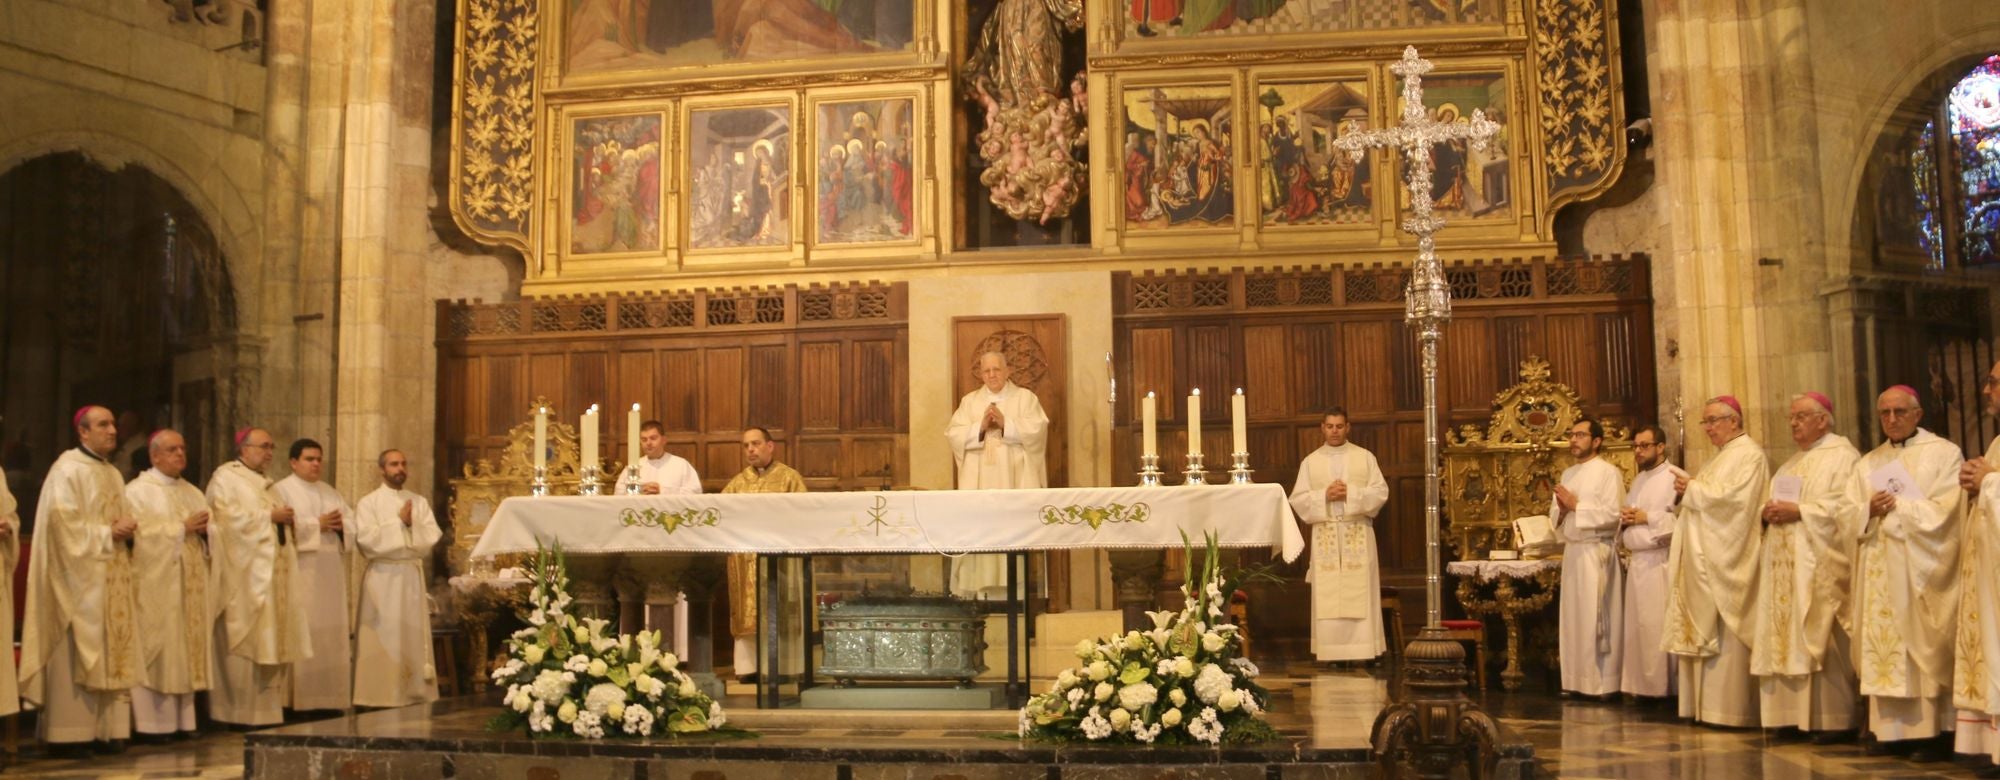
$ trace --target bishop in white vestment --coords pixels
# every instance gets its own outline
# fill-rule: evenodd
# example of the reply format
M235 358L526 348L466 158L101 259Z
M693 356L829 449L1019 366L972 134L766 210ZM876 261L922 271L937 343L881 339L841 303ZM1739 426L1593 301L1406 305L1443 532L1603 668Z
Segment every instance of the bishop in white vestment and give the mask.
M360 501L356 535L367 564L363 574L357 626L353 703L358 706L395 707L431 701L438 697L424 564L442 533L427 499L402 488L408 475L406 455L392 448L377 457L383 484Z
M279 501L293 510L300 600L304 603L312 647L311 656L294 663L289 675L288 707L299 711L347 709L352 699L350 688L354 667L350 653L352 605L349 600L349 562L355 548L354 534L345 527L355 514L339 491L322 479L324 450L316 440L300 438L290 446L289 465L292 473L273 486Z
M114 419L109 409L90 405L72 418L81 446L64 452L50 468L37 502L34 547L30 562L19 671L20 693L25 707L44 709L37 722L41 738L49 743L120 742L130 737L130 688L138 680L140 664L131 547L137 527L126 501L120 473L107 459L117 444Z
M1046 458L1048 418L1035 394L1011 382L1011 369L999 353L985 353L979 357L977 371L983 385L964 396L952 417L946 432L958 473L957 486L960 490L1035 488L1047 487ZM968 555L952 560L950 592L963 597L1005 597L1007 556L1000 555Z
M1568 433L1570 455L1578 461L1564 470L1553 493L1549 514L1564 545L1559 610L1560 690L1588 696L1603 696L1617 692L1620 680L1622 575L1615 547L1623 476L1618 468L1597 455L1603 439L1602 423L1587 419L1576 422Z
M1845 437L1831 432L1832 404L1826 396L1812 391L1791 400L1788 428L1798 449L1776 470L1760 512L1766 527L1760 555L1759 598L1755 606L1757 639L1753 644L1751 670L1759 679L1761 724L1766 728L1793 728L1801 731L1844 732L1855 728L1856 691L1849 637L1851 621L1843 617L1852 571L1851 553L1861 520L1861 498L1851 479L1859 453ZM1830 740L1832 733L1815 739Z
M18 564L21 526L18 514L18 504L6 482L4 471L0 471L0 615L11 616L15 610L14 575ZM20 701L17 671L10 657L3 661L7 668L0 676L0 717L12 715L20 711ZM0 621L0 647L12 646L14 640L14 621L10 618Z
M1673 485L1680 471L1667 461L1664 433L1656 426L1643 427L1631 437L1638 472L1628 488L1620 514L1622 545L1630 552L1624 587L1621 692L1637 696L1660 697L1672 695L1674 671L1670 655L1661 649L1668 581L1667 560L1675 522L1676 496Z
M1986 756L1993 764L2000 764L2000 473L1994 470L2000 462L2000 437L1994 438L1983 455L1960 466L1959 484L1968 494L1960 572L1960 594L1954 658L1954 704L1957 709L1956 753ZM1981 389L1987 416L2000 418L2000 362L1994 363L1985 379Z
M1692 478L1676 477L1676 488L1682 495L1678 526L1670 547L1668 601L1662 647L1678 657L1679 714L1706 723L1734 727L1755 727L1759 721L1758 692L1749 668L1750 652L1746 639L1755 635L1751 605L1755 604L1761 534L1761 504L1769 477L1769 466L1760 446L1743 433L1741 404L1732 396L1719 396L1705 404L1700 422L1709 440L1720 451Z
M1877 397L1878 420L1888 440L1864 456L1853 477L1868 497L1866 524L1860 538L1852 602L1860 692L1869 697L1869 727L1878 741L1934 740L1915 747L1921 760L1949 758L1950 740L1939 735L1954 728L1952 647L1958 622L1958 560L1963 502L1958 477L1963 459L1956 445L1918 427L1923 412L1914 389L1898 385ZM1880 470L1895 472L1895 463L1914 481L1898 495L1876 484Z
M139 523L134 554L140 593L139 634L143 660L139 685L132 690L135 729L140 734L160 736L197 730L195 692L209 689L212 672L210 610L207 594L210 571L205 540L210 515L204 493L181 477L187 462L184 438L173 430L160 430L147 440L152 467L130 481L124 490Z
M275 725L281 722L289 667L311 654L311 639L305 616L305 602L298 590L297 560L292 538L293 509L280 503L262 470L273 459L273 441L267 431L254 428L238 432L238 456L215 471L206 490L212 512L209 536L212 571L211 605L216 617L214 654L218 660L210 697L211 716L219 722L249 726Z
M1344 410L1336 408L1323 415L1321 429L1326 443L1303 460L1289 501L1298 517L1312 529L1308 578L1311 588L1311 642L1315 659L1328 662L1373 659L1387 650L1382 619L1378 552L1372 524L1389 497L1389 489L1373 453L1348 441L1349 425Z

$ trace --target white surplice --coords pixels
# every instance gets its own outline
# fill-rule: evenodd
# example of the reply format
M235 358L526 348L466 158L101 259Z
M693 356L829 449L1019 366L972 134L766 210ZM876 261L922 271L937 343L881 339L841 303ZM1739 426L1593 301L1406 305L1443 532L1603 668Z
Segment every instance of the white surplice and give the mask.
M13 583L19 556L21 525L18 514L18 504L7 484L4 470L0 470L0 521L7 529L5 541L0 541L0 615L10 616L0 622L0 648L11 646L14 641L13 610L16 596ZM5 672L0 674L0 718L20 711L20 699L17 673L11 657L4 660Z
M1667 561L1675 523L1675 494L1672 487L1678 471L1665 461L1636 475L1625 496L1624 505L1646 512L1646 523L1623 527L1620 542L1630 553L1625 577L1622 621L1623 637L1620 690L1628 694L1656 697L1670 695L1673 690L1673 657L1660 648L1667 594Z
M194 693L209 688L212 670L207 548L202 535L187 533L186 520L208 508L204 493L180 477L168 477L156 469L147 469L126 485L126 495L138 524L134 554L141 604L138 619L143 660L139 687L134 689L135 730L150 735L194 730Z
M1378 552L1372 523L1388 500L1389 490L1374 454L1350 441L1338 447L1323 445L1304 459L1289 500L1294 511L1312 530L1308 576L1312 592L1311 639L1315 659L1323 661L1372 659L1387 650L1382 620ZM1346 481L1349 496L1343 501L1326 501L1326 490L1335 481Z
M1685 489L1670 550L1668 603L1661 648L1677 656L1680 716L1722 726L1749 727L1758 725L1759 707L1757 686L1749 670L1750 651L1745 638L1753 636L1755 599L1761 534L1761 504L1769 479L1769 466L1760 446L1745 434L1726 442Z
M361 553L368 560L363 576L357 626L353 703L358 706L395 707L435 700L438 696L424 564L442 534L428 500L414 493L385 485L361 499L355 532ZM411 508L411 525L404 526L399 513L406 502Z
M1830 432L1805 449L1793 453L1777 470L1772 481L1800 479L1799 522L1773 524L1766 528L1760 552L1759 599L1755 606L1757 639L1752 646L1751 672L1759 677L1760 717L1764 728L1792 727L1810 731L1843 731L1855 727L1856 687L1850 651L1850 623L1844 614L1852 571L1852 552L1865 510L1866 497L1856 490L1852 475L1859 453L1847 438ZM1763 500L1772 501L1770 489Z
M1556 519L1556 533L1564 544L1559 607L1559 641L1561 689L1593 697L1617 692L1620 679L1622 575L1615 548L1623 479L1619 469L1602 458L1595 457L1564 469L1559 482L1577 496L1576 509L1565 515L1552 497L1548 516Z
M1959 576L1960 595L1954 656L1953 697L1957 712L1956 753L1983 755L2000 764L2000 662L2000 600L2000 471L1984 478L1976 495L1968 497ZM2000 465L2000 437L1991 442L1983 458L1990 464Z
M661 495L695 495L703 492L699 475L690 462L668 451L658 458L641 457L638 461L638 474L636 479L621 476L617 488L622 491L630 484L643 485L649 483L657 483Z
M1958 621L1958 559L1963 501L1957 478L1963 459L1956 445L1921 428L1900 445L1885 442L1862 458L1853 475L1857 490L1872 496L1868 474L1896 460L1916 479L1916 490L1897 497L1895 508L1882 518L1869 518L1860 540L1852 595L1856 663L1861 693L1869 697L1869 727L1881 741L1927 738L1954 729L1951 686L1953 642Z
M319 518L330 511L340 511L344 529L356 516L337 489L323 481L307 481L294 474L277 482L273 489L281 502L294 510L294 535L299 577L298 591L304 604L313 648L310 657L294 663L290 671L288 705L296 710L334 710L347 708L352 700L350 688L354 666L350 654L352 604L350 600L350 557L355 551L354 531L323 530Z
M234 459L214 471L206 492L210 503L211 609L217 613L216 674L212 680L211 715L217 721L242 725L271 725L281 722L288 670L296 661L309 657L312 647L309 627L304 617L305 602L298 590L297 559L289 530L282 545L270 512L279 504L269 479Z
M1035 394L1008 381L997 393L982 386L965 395L951 418L946 433L958 472L957 489L992 489L1041 488L1047 486L1046 447L1049 420ZM962 597L993 596L1005 593L1007 556L996 555L968 555L952 560L950 592ZM988 405L997 406L1004 420L1000 430L980 429Z
M51 467L38 499L19 670L20 692L25 707L44 709L37 726L46 742L65 743L127 738L130 730L130 688L138 681L140 660L131 546L112 537L112 524L130 514L119 472L108 461L79 447L64 452Z

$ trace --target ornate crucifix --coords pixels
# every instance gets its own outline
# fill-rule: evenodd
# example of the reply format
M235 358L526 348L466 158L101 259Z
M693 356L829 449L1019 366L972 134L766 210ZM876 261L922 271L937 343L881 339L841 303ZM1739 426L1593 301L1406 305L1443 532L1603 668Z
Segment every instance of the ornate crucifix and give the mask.
M1431 147L1461 140L1480 151L1500 128L1476 110L1468 123L1441 123L1432 118L1423 103L1421 77L1432 69L1432 63L1419 57L1415 47L1406 47L1401 60L1390 69L1403 79L1401 123L1396 127L1351 134L1332 143L1336 149L1350 153L1358 163L1370 148L1401 149L1412 208L1401 227L1418 239L1419 250L1406 291L1406 322L1416 330L1421 347L1426 456L1427 623L1405 652L1405 696L1379 713L1372 731L1372 750L1380 761L1413 767L1422 777L1448 777L1456 767L1477 763L1491 767L1498 732L1496 724L1465 696L1464 649L1446 634L1440 621L1441 602L1439 440L1436 387L1438 342L1443 324L1450 318L1450 289L1434 249L1434 236L1444 223L1433 211Z

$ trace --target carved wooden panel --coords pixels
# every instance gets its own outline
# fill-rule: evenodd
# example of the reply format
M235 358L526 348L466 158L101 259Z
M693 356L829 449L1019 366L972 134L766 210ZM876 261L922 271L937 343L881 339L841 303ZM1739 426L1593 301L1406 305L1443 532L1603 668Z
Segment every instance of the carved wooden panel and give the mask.
M1243 383L1246 395L1247 416L1251 419L1285 416L1291 407L1292 384L1289 380L1286 337L1289 328L1282 324L1243 327L1242 334L1245 350L1245 376Z
M700 387L704 391L702 425L701 430L741 430L745 427L744 400L747 393L744 372L744 351L736 346L704 349L704 371Z
M1335 397L1346 399L1341 404L1352 415L1369 415L1387 413L1391 407L1391 386L1384 374L1390 363L1389 348L1391 338L1403 339L1403 329L1397 322L1378 319L1374 321L1347 322L1342 324L1341 371L1335 385Z
M954 318L954 378L953 403L980 385L973 371L979 355L987 351L1003 352L1013 370L1012 382L1035 393L1050 420L1046 462L1050 487L1067 486L1067 341L1066 322L1063 315L1028 315L1018 316ZM919 432L923 435L944 435L939 432Z
M842 343L833 341L815 341L800 345L801 378L800 387L844 387L845 379L841 370ZM800 398L802 413L801 426L802 430L837 430L840 426L840 395L833 393L804 393Z
M1134 398L1141 398L1148 392L1157 393L1156 407L1158 420L1179 419L1179 409L1167 400L1177 396L1178 388L1173 376L1175 347L1174 329L1170 327L1133 327L1127 352L1132 379L1129 385L1121 384L1121 388L1128 387ZM1130 405L1129 423L1137 421L1141 413L1137 403Z

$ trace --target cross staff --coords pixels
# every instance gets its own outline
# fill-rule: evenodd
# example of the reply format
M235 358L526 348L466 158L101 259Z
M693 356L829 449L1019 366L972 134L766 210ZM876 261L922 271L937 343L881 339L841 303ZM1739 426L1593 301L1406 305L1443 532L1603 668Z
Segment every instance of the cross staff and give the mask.
M1406 162L1406 182L1411 198L1411 213L1402 221L1402 229L1418 238L1419 252L1406 293L1406 322L1416 329L1422 350L1426 460L1427 604L1427 631L1441 630L1441 581L1439 539L1438 425L1436 392L1437 350L1442 324L1450 318L1450 290L1434 250L1434 235L1445 223L1433 213L1431 146L1464 139L1476 151L1482 151L1501 126L1485 118L1483 110L1475 110L1467 123L1441 123L1432 118L1423 103L1421 77L1433 69L1431 61L1420 58L1415 47L1410 45L1390 71L1403 78L1401 122L1395 127L1352 133L1333 142L1334 149L1348 152L1358 164L1370 148L1399 148Z

